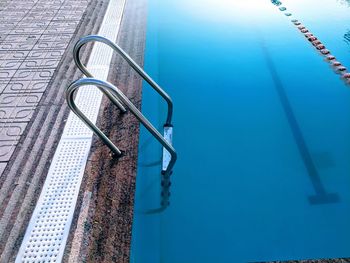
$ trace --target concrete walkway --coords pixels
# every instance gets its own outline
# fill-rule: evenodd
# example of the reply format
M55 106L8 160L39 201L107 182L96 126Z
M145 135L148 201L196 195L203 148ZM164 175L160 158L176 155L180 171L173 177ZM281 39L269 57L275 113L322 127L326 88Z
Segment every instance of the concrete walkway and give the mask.
M16 147L22 135L42 97L65 51L88 4L88 0L57 0L53 1L37 0L8 1L0 2L0 93L0 173L2 174Z
M64 89L72 81L78 78L80 74L73 63L71 53L74 43L82 36L98 32L108 0L0 0L0 7L0 262L13 262L39 195L69 111L64 98ZM89 55L89 46L85 53ZM83 61L87 59L85 54Z

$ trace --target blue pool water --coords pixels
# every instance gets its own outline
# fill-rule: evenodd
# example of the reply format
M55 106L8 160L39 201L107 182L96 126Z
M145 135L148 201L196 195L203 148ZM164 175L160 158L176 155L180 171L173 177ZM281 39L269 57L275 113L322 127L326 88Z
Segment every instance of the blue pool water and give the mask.
M278 260L350 257L350 90L324 59L289 20L297 18L320 39L340 62L350 67L349 22L350 3L339 0L282 0L283 4L293 16L289 18L268 0L149 0L145 65L146 71L172 96L174 103L174 146L179 156L172 178L170 205L163 213L149 215L142 212L160 205L161 147L145 129L141 129L131 255L131 263L195 263L256 262ZM142 111L161 131L166 115L166 105L146 84L143 89Z

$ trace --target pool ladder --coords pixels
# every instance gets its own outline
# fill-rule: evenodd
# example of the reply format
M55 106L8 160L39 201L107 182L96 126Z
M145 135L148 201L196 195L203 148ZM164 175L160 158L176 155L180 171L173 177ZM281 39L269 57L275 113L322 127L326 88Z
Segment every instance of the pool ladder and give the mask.
M85 115L76 105L74 99L75 92L82 86L95 86L112 101L112 103L120 109L123 114L128 109L145 127L163 147L162 164L162 168L161 173L162 177L161 184L161 203L159 208L148 210L145 212L150 213L164 211L169 204L170 190L170 177L177 158L177 154L172 144L173 127L172 123L173 105L171 98L131 57L115 43L106 38L96 35L92 35L81 38L74 47L73 54L75 63L80 70L87 78L82 78L71 83L66 89L66 98L69 108L105 143L118 158L122 156L121 152L115 144L91 121ZM115 85L95 78L82 63L79 55L82 47L91 42L98 42L106 44L119 54L167 103L167 117L164 126L164 136L159 132L137 108Z

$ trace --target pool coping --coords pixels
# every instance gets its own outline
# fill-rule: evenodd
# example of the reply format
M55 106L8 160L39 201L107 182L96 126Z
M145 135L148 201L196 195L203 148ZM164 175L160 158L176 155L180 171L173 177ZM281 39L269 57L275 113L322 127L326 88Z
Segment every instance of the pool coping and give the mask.
M92 147L89 156L82 184L71 230L71 237L67 245L63 262L129 262L130 252L132 222L138 147L139 123L131 113L121 114L107 99L103 98L98 117L97 124L101 129L123 152L123 157L118 160L112 157L110 149L94 136ZM125 6L117 43L142 67L145 41L146 13L146 0L127 0ZM114 84L140 109L141 103L142 82L133 70L118 55L114 54L108 77L108 81Z

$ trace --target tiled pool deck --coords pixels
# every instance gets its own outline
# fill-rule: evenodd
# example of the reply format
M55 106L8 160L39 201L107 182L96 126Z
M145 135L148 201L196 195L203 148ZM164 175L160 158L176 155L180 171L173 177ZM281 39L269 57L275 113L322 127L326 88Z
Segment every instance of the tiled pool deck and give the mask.
M27 0L25 1L2 1L0 8L0 93L0 125L1 133L0 150L1 174L11 157L23 133L31 119L57 68L89 2L88 0L61 0L51 1Z
M40 193L69 112L64 97L64 89L73 80L81 76L72 60L71 50L75 42L82 36L97 33L109 0L0 0L0 262L13 262L15 258ZM118 163L110 157L110 151L99 141L94 141L83 182L63 262L129 262L130 246L138 139L138 122L130 115L124 116L122 122L118 112L104 99L100 112L99 125L126 154ZM127 0L118 42L138 63L143 64L143 54L145 41L146 7L144 0ZM127 65L119 57L114 56L108 79L115 84L137 105L141 105L141 82ZM350 262L350 260L340 260L304 261L305 262ZM87 47L83 58L84 62L91 47Z
M0 150L0 249L0 262L12 262L17 252L38 197L63 127L69 111L64 100L64 88L73 80L80 76L73 63L71 53L73 43L82 36L97 32L103 16L107 1L73 0L57 0L53 1L35 0L24 1L0 1Z

